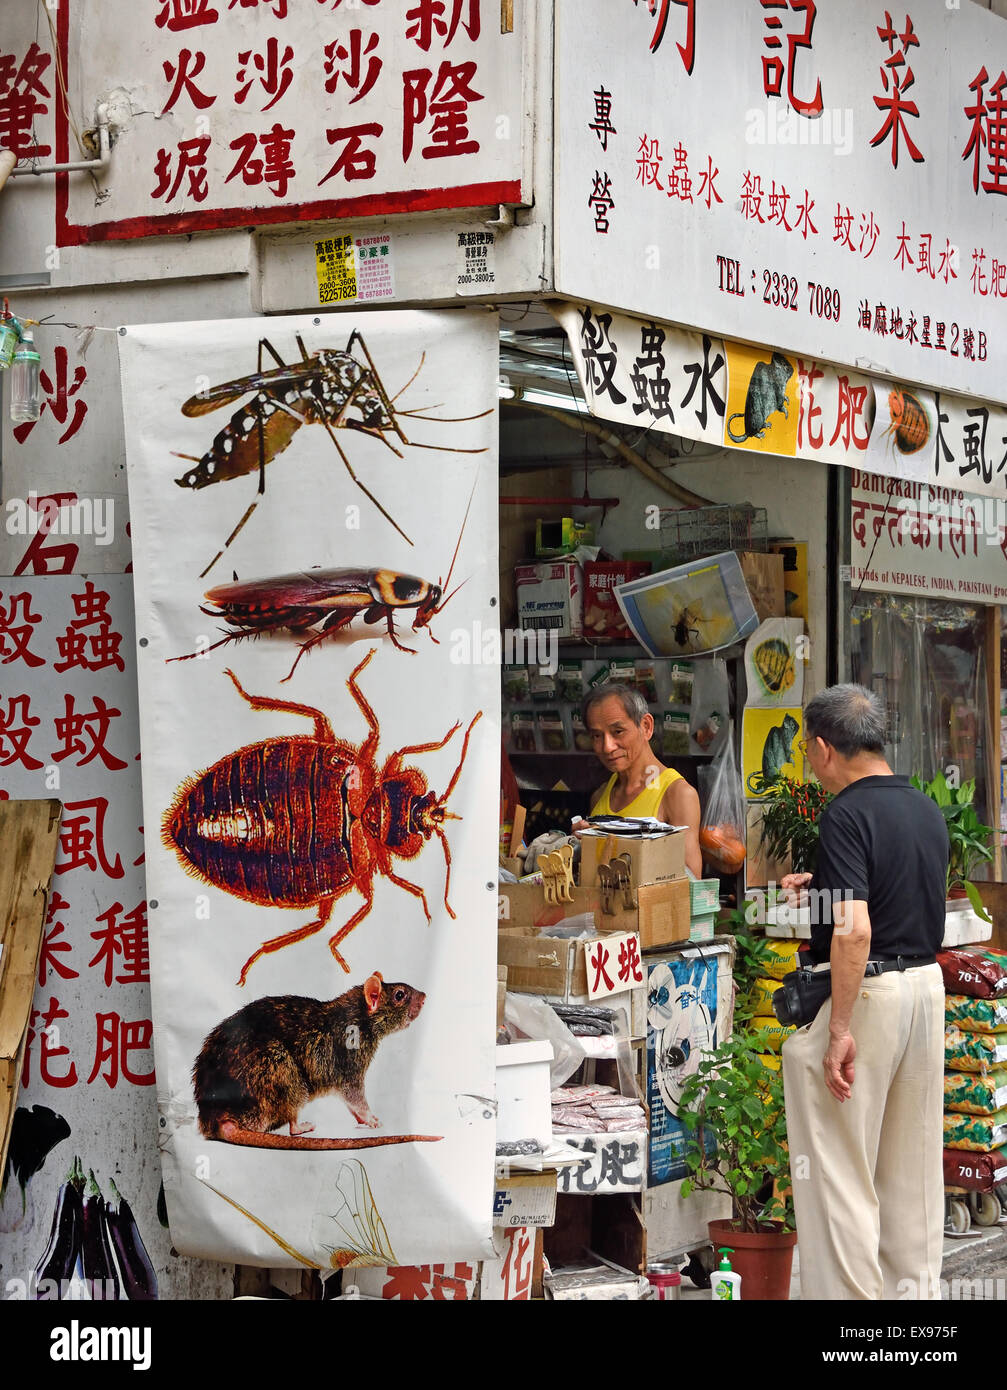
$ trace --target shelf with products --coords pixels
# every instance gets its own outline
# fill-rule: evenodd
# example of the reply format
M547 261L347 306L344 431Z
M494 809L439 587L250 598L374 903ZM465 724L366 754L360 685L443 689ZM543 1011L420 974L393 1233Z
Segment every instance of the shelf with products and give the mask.
M710 655L656 658L647 656L639 645L606 643L590 647L591 654L562 645L552 666L504 665L502 676L503 729L506 749L511 759L593 757L590 738L580 719L581 702L590 690L612 680L632 685L642 693L655 722L653 752L667 762L680 759L692 764L709 759L720 744L717 735L730 718L735 705L735 663L740 647L716 655L723 660L714 695L710 693L712 668Z

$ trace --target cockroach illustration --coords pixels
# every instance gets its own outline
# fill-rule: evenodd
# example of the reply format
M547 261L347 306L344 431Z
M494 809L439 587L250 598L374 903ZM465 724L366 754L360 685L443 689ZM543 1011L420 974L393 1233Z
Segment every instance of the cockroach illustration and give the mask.
M460 423L492 413L449 419L427 415L421 410L398 410L394 403L416 379L425 361L425 353L412 377L393 398L388 395L361 334L354 329L343 351L325 348L309 354L299 333L294 336L302 359L288 365L265 337L259 341L257 371L249 376L226 382L189 398L181 407L183 415L196 418L253 393L220 431L202 457L175 453L197 465L175 480L178 485L195 490L257 471L259 476L257 495L200 577L205 576L247 523L265 489L265 466L288 446L296 430L303 424L323 425L352 480L411 546L412 541L358 477L337 438L338 430L354 430L378 439L400 458L404 457L387 436L393 432L404 446L458 453L481 453L485 449L456 449L448 445L420 444L407 438L398 420L405 417L441 423ZM263 350L279 364L263 371ZM366 359L366 365L352 354L355 344Z
M315 721L313 734L276 737L241 748L184 782L162 822L162 842L176 852L185 871L250 903L290 909L317 907L317 916L307 924L264 942L243 965L238 984L244 985L249 969L259 958L314 935L328 923L336 901L354 889L365 901L328 943L336 961L349 972L338 945L372 909L374 876L379 874L420 899L429 924L431 915L424 890L395 873L392 860L415 858L433 835L441 841L446 863L444 905L450 917L456 917L448 901L452 854L442 824L458 817L445 809L462 769L479 710L466 729L459 762L444 792L438 797L417 768L404 766L405 757L443 749L462 725L457 721L440 740L407 746L390 755L379 769L376 759L380 730L376 715L356 682L377 649L372 647L345 682L369 729L359 747L337 737L324 712L304 704L246 693L231 669L224 672L253 710L297 713Z
M891 423L886 433L893 437L895 446L904 454L914 453L926 444L930 435L930 421L924 405L915 394L904 388L897 388L889 393L888 400Z
M285 628L296 635L322 623L319 631L300 644L298 653L284 682L289 681L304 653L350 624L359 614L368 625L385 620L394 647L413 655L416 650L403 645L396 636L394 615L413 609L412 631L426 629L433 642L440 644L428 625L463 585L443 596L450 583L475 489L474 485L446 578L435 583L389 569L315 569L279 576L218 586L206 592L205 598L217 607L200 606L200 611L212 618L221 618L232 625L222 638L205 649L206 653L234 641ZM167 661L192 659L201 653L190 653Z

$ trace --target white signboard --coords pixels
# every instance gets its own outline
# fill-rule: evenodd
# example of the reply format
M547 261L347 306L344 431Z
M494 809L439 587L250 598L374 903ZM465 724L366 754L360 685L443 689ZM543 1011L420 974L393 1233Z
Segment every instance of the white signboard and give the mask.
M505 33L496 0L451 0L402 5L393 0L148 0L130 7L104 0L59 0L59 38L74 110L92 122L96 99L104 100L117 138L99 200L88 178L75 178L58 193L58 242L63 244L299 219L328 219L520 203L524 193L523 5ZM57 158L66 159L72 141L64 121L57 130Z
M594 305L566 304L553 310L569 337L574 363L591 412L597 416L748 452L829 462L946 489L963 486L973 493L999 500L1007 496L1007 409L966 397L861 375L828 362L678 329L670 325L609 312Z
M171 1232L177 1249L264 1265L396 1264L490 1256L495 1125L479 1098L494 1095L496 828L499 742L498 668L452 660L452 634L495 617L497 320L484 312L417 312L130 327L121 341L127 455L134 530L143 784L162 1155Z
M609 996L638 987L644 980L640 952L640 939L638 933L611 933L585 943L589 998L594 999Z
M1007 603L1007 501L968 494L957 489L863 474L853 470L851 498L851 583L859 587L967 602Z
M156 1147L157 1121L145 888L132 592L129 575L4 579L0 603L0 798L58 798L64 806L0 1210L0 1299L129 1300L231 1296L232 1272L223 1265L208 1266L175 1257L163 1217ZM74 1201L89 1197L89 1209L112 1239L113 1259L104 1261L100 1240L84 1240L72 1220Z
M907 11L860 0L557 0L555 139L557 289L568 297L601 300L609 306L933 386L1004 401L1007 354L1007 238L1003 217L1007 162L1002 134L1004 22L975 5L918 0Z

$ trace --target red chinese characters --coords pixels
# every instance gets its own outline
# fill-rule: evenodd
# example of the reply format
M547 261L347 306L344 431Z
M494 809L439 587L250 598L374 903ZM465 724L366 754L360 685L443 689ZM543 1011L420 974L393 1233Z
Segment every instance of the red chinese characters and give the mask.
M77 500L77 493L65 493L40 496L29 492L28 505L38 516L37 528L14 572L15 577L28 571L34 575L72 574L79 554L79 546L74 542L68 541L62 544L47 542L46 538L58 519L60 507L64 504L74 504Z
M238 154L237 160L225 179L225 184L240 175L246 185L266 185L277 198L283 198L296 172L291 156L291 149L295 131L291 128L285 129L277 121L269 131L257 136L253 133L245 133L230 143L230 148ZM253 158L260 146L262 156Z
M0 697L0 766L7 767L19 762L26 770L35 771L44 765L27 750L34 729L41 723L40 717L31 715L29 694L6 697L7 708L5 713L2 708L2 697Z
M333 40L324 46L325 91L330 94L348 89L354 93L347 104L352 105L366 96L374 86L382 71L383 59L378 55L379 35L373 32L365 35L362 29L350 29L347 40Z
M884 95L874 97L874 103L885 115L883 123L869 143L875 147L890 139L892 166L898 168L900 134L904 140L911 159L917 163L924 162L924 156L913 142L906 123L906 117L920 118L917 104L905 95L915 82L912 66L906 61L909 48L919 46L910 15L906 15L904 29L900 34L893 24L890 13L885 10L885 25L877 28L878 36L887 47L889 54L880 68ZM896 50L896 40L900 45Z
M294 50L288 43L281 54L276 36L272 34L267 41L264 54L247 50L237 54L240 66L236 76L237 88L234 94L234 101L239 105L245 102L254 82L258 81L269 100L261 109L266 112L281 99L293 80L293 73L290 65L294 57Z
M1007 101L1005 97L1007 74L1003 70L989 89L988 97L984 90L989 78L986 67L982 66L969 88L975 93L974 105L964 107L964 113L972 122L968 140L961 158L966 161L972 156L972 190L978 195L980 183L980 165L984 146L986 151L985 171L989 177L981 182L984 193L1007 194Z
M812 32L817 12L815 0L759 0L765 13L764 22L768 32L762 42L769 53L762 58L764 92L767 97L778 97L782 95L784 76L786 77L787 98L794 111L803 116L810 117L820 116L823 110L821 82L819 78L813 96L806 100L797 95L795 88L795 70L799 49L811 49ZM783 44L780 35L784 20L772 11L785 11L789 9L804 16L804 26L800 33L787 35L788 55L785 65L779 54Z
M59 835L60 849L65 858L55 864L55 874L63 874L83 867L93 872L100 868L107 877L119 879L125 876L121 857L116 852L114 860L110 862L104 841L105 819L108 812L108 799L104 797L65 802Z
M480 0L419 0L406 13L406 37L412 40L424 51L428 51L436 39L442 39L444 48L451 46L460 26L472 41L478 40L481 29Z
M457 156L478 153L480 143L469 135L468 110L470 104L485 99L473 86L478 64L469 60L456 65L445 59L440 65L436 75L428 68L405 71L403 75L403 133L402 156L405 163L411 158L417 129L429 121L428 143L421 148L422 158L429 159Z
M150 196L154 199L161 198L168 204L174 200L184 180L188 177L187 194L196 202L205 201L208 191L207 155L211 144L211 136L200 136L178 142L176 166L172 173L172 153L163 147L159 150L155 168L157 183Z
M643 0L647 10L655 20L655 25L649 46L651 52L657 52L664 38L670 13L670 4L686 8L686 25L685 42L676 44L686 72L691 76L694 67L695 55L695 0ZM633 0L634 5L639 5L642 0Z
M54 663L53 670L61 672L74 668L96 671L111 667L124 672L124 662L120 652L122 637L120 633L113 630L108 607L110 596L107 591L96 589L92 581L87 579L83 593L71 595L76 615L56 643L61 660Z
M466 1262L449 1266L442 1264L417 1267L389 1267L382 1291L382 1298L406 1301L419 1301L429 1299L436 1301L465 1301L472 1297L475 1287L476 1273L474 1267Z
M105 987L111 987L114 978L118 984L149 983L149 961L147 931L147 904L142 900L128 913L120 917L124 910L122 903L117 901L103 913L98 915L95 920L101 927L90 935L100 945L88 967L103 966ZM118 958L122 973L114 974Z
M114 1090L121 1078L135 1085L153 1085L155 1081L153 1064L147 1072L135 1071L131 1056L134 1052L151 1053L152 1025L150 1018L126 1022L116 1011L95 1014L96 1036L94 1058L91 1072L87 1079L89 1084L100 1077Z
M177 32L204 25L215 24L219 17L218 11L211 7L210 0L161 0L160 10L155 18L155 25L171 32Z
M7 665L22 660L27 667L37 667L45 665L44 659L29 650L29 642L37 626L41 621L41 614L32 612L30 593L8 594L6 607L0 592L0 665Z
M21 1087L26 1090L31 1081L31 1068L36 1042L39 1046L38 1069L40 1082L62 1090L77 1084L77 1073L75 1065L70 1059L70 1048L60 1041L59 1021L70 1017L69 1011L62 1008L55 996L50 996L49 1003L44 1012L32 1008L21 1074ZM37 1023L41 1013L41 1024ZM61 1070L55 1070L57 1064Z
M0 147L12 151L19 160L52 156L52 146L37 143L33 132L39 118L48 114L48 103L52 94L42 81L52 61L52 55L43 51L33 42L19 63L16 54L0 52Z
M78 396L73 403L73 414L69 421L71 398L77 395L87 378L86 368L80 362L74 367L73 382L69 382L69 364L67 347L58 344L54 350L55 383L45 368L40 371L39 381L45 396L41 405L41 414L47 410L61 426L68 426L56 442L61 446L79 432L87 414L88 406L82 397ZM28 421L14 427L12 432L19 443L23 443L35 426L36 421Z

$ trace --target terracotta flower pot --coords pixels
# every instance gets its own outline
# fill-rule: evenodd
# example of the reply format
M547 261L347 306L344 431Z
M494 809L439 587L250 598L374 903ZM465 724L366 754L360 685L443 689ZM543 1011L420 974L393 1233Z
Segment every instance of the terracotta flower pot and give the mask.
M766 1223L771 1228L755 1233L737 1231L730 1220L715 1220L708 1222L709 1235L715 1250L726 1247L733 1251L730 1260L732 1268L742 1278L741 1293L742 1301L761 1300L788 1301L789 1296L796 1232L783 1232L781 1222Z

